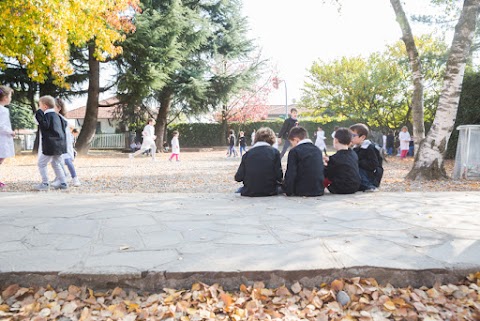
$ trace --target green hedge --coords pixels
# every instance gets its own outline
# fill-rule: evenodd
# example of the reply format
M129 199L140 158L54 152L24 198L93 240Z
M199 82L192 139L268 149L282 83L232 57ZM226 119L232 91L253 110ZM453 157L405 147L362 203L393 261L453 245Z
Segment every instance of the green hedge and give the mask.
M180 134L180 143L182 147L201 147L222 146L227 145L227 138L223 133L222 125L217 123L181 123L168 126L167 138L170 143L173 130L178 130ZM251 134L253 130L262 127L269 127L278 133L282 126L284 120L280 119L279 120L244 123L229 123L229 129L233 129L237 137L240 130L244 131L248 142L249 146L251 142ZM308 131L309 137L313 139L318 126L322 127L325 132L326 139L326 143L331 145L332 141L331 134L335 126L344 127L348 127L357 122L351 121L324 123L324 124L312 121L303 121L300 119L299 124Z

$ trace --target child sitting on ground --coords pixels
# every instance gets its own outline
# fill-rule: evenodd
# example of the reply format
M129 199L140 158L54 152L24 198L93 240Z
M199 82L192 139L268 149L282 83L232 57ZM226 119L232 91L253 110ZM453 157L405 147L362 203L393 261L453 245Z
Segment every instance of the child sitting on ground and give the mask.
M360 123L350 126L352 133L352 143L354 146L353 150L357 153L358 158L359 170L361 181L359 191L370 192L377 192L383 172L383 168L381 168L379 159L375 150L375 145L369 140L367 138L369 134L369 129L365 124Z
M323 183L324 177L324 169L322 153L312 142L307 136L307 131L302 127L293 127L289 133L288 138L292 147L289 153L283 188L285 192L288 196L292 195L301 196L319 196L324 194L324 187Z
M236 182L243 182L244 186L236 192L240 192L242 196L270 196L278 194L278 187L280 186L283 176L280 155L279 151L271 146L275 142L276 138L275 134L272 129L265 127L256 131L255 144L243 155L241 163L235 175Z
M358 157L356 153L349 148L352 140L352 131L346 128L339 128L335 133L333 145L337 152L329 157L324 155L324 159L327 163L325 170L325 179L324 184L332 194L352 194L359 190L360 184L360 177L358 163Z

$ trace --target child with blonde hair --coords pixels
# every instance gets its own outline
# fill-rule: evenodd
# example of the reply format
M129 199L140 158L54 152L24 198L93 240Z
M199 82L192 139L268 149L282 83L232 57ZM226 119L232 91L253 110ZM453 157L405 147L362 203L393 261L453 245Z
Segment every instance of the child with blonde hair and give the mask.
M47 170L47 165L51 162L52 167L61 184L54 188L67 189L68 187L65 180L65 174L62 168L62 155L67 153L65 128L67 127L67 123L55 112L55 101L53 97L49 96L42 96L39 100L39 108L35 114L35 119L37 120L41 137L41 146L42 154L39 153L38 162L39 171L43 182L35 187L38 191L46 191L50 188Z
M173 137L171 141L171 145L172 153L169 159L170 162L175 156L177 163L179 160L180 148L179 141L178 136L179 138L179 132L175 130L173 133Z

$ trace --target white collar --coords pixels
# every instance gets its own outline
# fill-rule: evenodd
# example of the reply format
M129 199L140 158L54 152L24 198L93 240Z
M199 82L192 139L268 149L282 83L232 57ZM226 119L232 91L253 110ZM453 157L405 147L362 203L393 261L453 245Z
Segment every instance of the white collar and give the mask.
M44 114L55 112L55 109L54 108L50 108L45 111L44 110Z
M304 139L298 142L297 146L301 144L309 143L313 144L313 142L309 139Z
M371 143L371 141L369 140L364 140L361 145L356 145L353 147L359 147L363 149L367 149L368 147Z
M252 149L256 147L267 146L272 146L268 143L263 141L258 141L260 142L256 142L250 149Z

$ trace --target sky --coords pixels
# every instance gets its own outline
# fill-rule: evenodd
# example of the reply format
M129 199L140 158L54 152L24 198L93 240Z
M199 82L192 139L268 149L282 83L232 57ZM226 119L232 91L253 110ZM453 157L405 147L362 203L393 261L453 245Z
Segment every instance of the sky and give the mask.
M342 7L339 13L337 5L332 5L329 1L315 0L243 0L243 15L247 17L250 29L249 37L255 39L257 45L261 48L263 56L268 59L277 70L280 78L286 80L288 104L301 98L301 91L307 74L307 70L315 60L329 61L344 56L366 55L376 51L383 51L388 44L392 44L401 39L401 31L389 0L341 0ZM408 14L424 11L427 7L425 0L407 0L404 9ZM269 104L285 104L285 92L284 85L280 84L279 89L274 91L269 98ZM412 25L414 36L419 31Z
M256 44L261 51L264 59L268 59L278 72L279 78L286 81L288 104L301 99L301 89L306 79L307 71L314 61L319 59L327 61L346 56L366 55L376 51L383 51L388 44L392 44L400 40L401 32L389 0L340 0L342 5L341 10L330 0L241 0L243 4L242 13L247 18L249 26L249 38L254 39ZM429 0L406 0L404 6L407 15L414 13L424 13L429 9L428 4ZM285 105L285 92L284 83L280 83L279 89L273 91L269 98L269 104ZM86 98L81 96L68 104L73 108L85 105ZM427 31L425 27L412 24L413 34L418 35ZM102 74L102 85L106 84L111 76L107 69ZM111 97L115 92L102 93L100 99Z

